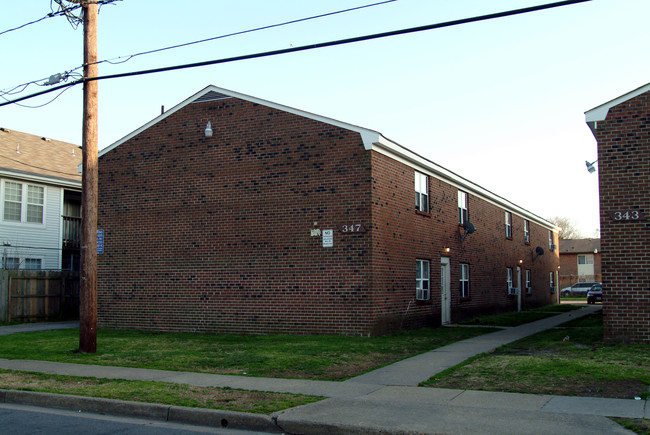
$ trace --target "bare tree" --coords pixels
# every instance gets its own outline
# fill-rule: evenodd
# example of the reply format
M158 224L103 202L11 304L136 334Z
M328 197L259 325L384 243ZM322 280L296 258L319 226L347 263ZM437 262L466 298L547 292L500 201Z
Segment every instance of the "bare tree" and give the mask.
M559 240L576 239L584 238L583 237L580 231L576 226L575 222L569 218L558 216L547 219L551 222L560 228L559 235Z

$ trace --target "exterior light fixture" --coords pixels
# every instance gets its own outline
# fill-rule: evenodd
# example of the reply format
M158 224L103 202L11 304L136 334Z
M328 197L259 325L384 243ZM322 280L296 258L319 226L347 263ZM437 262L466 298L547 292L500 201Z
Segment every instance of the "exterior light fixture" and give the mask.
M519 264L523 264L523 260L521 258L519 261Z
M587 169L589 173L594 173L596 169L594 166L594 164L599 160L596 160L592 162L585 161Z
M448 247L444 248L444 252L447 253L451 252L450 251L450 249L451 248Z
M213 133L212 126L211 128L211 123L209 120L206 126L205 131L204 130L205 137L212 137Z

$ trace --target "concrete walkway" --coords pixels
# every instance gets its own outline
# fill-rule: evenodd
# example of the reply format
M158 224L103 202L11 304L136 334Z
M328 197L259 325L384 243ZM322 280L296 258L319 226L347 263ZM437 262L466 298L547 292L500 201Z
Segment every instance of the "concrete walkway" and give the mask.
M0 394L0 401L55 407L69 407L86 411L141 416L195 424L222 425L227 421L228 427L269 432L302 433L413 433L534 434L543 433L566 434L605 434L630 433L604 417L650 418L650 408L646 401L506 393L416 387L420 382L473 356L576 318L596 312L601 306L591 306L531 323L458 342L402 361L342 382L316 381L235 376L33 361L0 359L0 368L57 374L117 379L157 381L183 384L325 396L327 400L290 409L267 416L211 410L196 410L167 406L142 404L135 406L131 403L66 396L66 400L61 400L61 396L13 391Z

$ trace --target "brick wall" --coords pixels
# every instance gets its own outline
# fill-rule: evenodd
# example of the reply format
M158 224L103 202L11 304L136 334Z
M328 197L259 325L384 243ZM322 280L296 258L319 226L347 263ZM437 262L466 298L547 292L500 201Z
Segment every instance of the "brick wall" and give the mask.
M522 268L522 287L526 268L533 271L532 293L522 295L522 308L545 305L555 300L549 286L549 271L557 271L558 255L548 250L548 229L531 222L531 244L523 243L523 218L513 212L513 239L505 239L503 208L469 194L469 214L478 231L460 242L456 187L430 177L430 213L414 211L414 168L381 153L365 149L359 133L244 100L233 98L186 105L100 157L100 192L99 228L105 229L105 253L99 256L98 313L99 327L230 333L278 333L376 335L400 329L440 324L440 257L450 258L452 322L477 315L517 309L517 297L507 295L505 267ZM428 259L431 263L431 299L415 302L415 259ZM460 262L470 264L470 298L460 300L459 282ZM328 229L334 230L334 247L323 247L322 236L312 236ZM362 224L367 232L342 232L340 226ZM535 246L544 247L546 254L533 260ZM203 132L210 120L214 136L206 139Z
M337 223L370 223L370 163L359 134L245 101L230 99L188 105L100 158L100 182L99 227L105 229L105 252L99 259L98 315L100 327L235 333L295 332L306 333L367 334L371 322L369 269L364 267L370 252L370 234L343 234L335 231L333 248L323 248L321 237L311 237L311 230L337 229ZM205 139L203 131L208 120L213 124L214 136Z
M603 303L605 337L606 341L650 342L650 254L648 250L650 243L650 223L646 220L629 220L615 221L609 214L616 211L635 210L650 218L650 137L648 132L650 125L650 94L647 92L610 108L605 121L599 121L594 132L598 143L598 167L600 203Z
M515 281L517 266L521 267L521 286L525 285L525 269L532 271L532 292L522 294L522 309L537 307L553 303L557 299L550 291L549 272L556 271L559 263L558 251L551 252L548 248L548 229L530 222L531 238L530 243L524 243L524 219L513 213L513 238L505 238L504 209L471 194L468 198L469 219L478 230L460 242L460 236L465 232L459 228L458 188L437 178L429 177L430 213L415 212L414 203L414 168L376 152L372 157L373 179L373 242L372 261L374 298L373 303L376 314L377 328L386 327L439 325L441 320L440 262L443 256L449 258L451 270L451 323L467 319L479 314L489 314L517 309L517 296L507 295L505 267L513 268ZM415 259L429 260L431 265L431 301L415 301ZM470 298L461 299L459 279L461 262L470 265ZM538 246L544 247L545 255L533 259L532 251Z

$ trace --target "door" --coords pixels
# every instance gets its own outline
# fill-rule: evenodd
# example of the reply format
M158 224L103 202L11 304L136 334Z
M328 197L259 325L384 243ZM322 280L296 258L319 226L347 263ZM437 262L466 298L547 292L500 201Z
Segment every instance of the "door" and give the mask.
M516 279L517 287L517 299L518 311L522 311L522 293L521 288L522 290L521 281L521 267L517 267L517 275Z
M441 258L441 324L445 325L449 324L451 320L450 307L451 303L450 290L450 273L449 258Z

